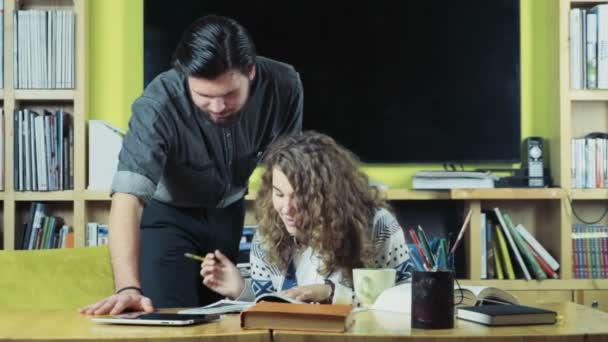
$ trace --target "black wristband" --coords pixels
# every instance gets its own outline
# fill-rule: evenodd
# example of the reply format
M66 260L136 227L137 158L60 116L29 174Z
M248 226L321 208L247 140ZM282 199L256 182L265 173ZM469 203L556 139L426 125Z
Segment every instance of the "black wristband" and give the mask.
M134 290L138 291L140 295L143 295L143 292L141 288L136 286L126 286L128 287L124 287L116 291L115 294L118 294L124 291L129 290Z

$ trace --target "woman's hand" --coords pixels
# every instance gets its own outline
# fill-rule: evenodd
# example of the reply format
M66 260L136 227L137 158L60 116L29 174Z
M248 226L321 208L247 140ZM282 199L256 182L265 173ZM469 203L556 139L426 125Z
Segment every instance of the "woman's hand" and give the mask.
M242 292L245 286L245 282L236 266L223 254L218 249L213 253L209 253L205 256L205 260L201 265L201 271L200 273L203 278L203 284L212 290L224 296L234 299L238 297Z
M314 302L318 303L327 301L332 299L328 297L330 297L332 290L331 286L328 284L314 284L310 285L307 285L295 287L290 289L279 292L279 294L287 297L305 302Z

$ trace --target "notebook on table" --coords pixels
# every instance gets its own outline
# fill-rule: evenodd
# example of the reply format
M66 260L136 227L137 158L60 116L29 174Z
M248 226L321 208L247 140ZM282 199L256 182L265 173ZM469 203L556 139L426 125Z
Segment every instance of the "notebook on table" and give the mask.
M534 307L519 305L483 305L481 306L475 306L461 307L457 309L457 318L465 320L492 326L521 325L546 324L554 324L557 319L557 313L554 311Z

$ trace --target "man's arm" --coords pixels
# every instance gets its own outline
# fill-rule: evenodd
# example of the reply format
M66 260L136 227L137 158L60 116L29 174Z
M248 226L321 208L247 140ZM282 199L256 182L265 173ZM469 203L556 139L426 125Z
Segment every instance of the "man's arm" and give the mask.
M112 197L109 225L109 242L115 281L116 290L121 292L112 295L95 303L86 306L80 309L80 313L92 315L119 314L127 309L150 312L154 311L151 300L143 295L141 291L141 285L138 271L139 267L138 262L140 249L140 235L139 228L143 210L143 206L139 198L127 193L115 192ZM119 291L127 287L135 287L127 290Z
M109 244L114 275L115 288L118 290L130 286L141 288L138 269L139 271L140 235L139 228L142 216L143 206L141 202L136 196L125 193L115 193L112 197L111 209L109 220Z

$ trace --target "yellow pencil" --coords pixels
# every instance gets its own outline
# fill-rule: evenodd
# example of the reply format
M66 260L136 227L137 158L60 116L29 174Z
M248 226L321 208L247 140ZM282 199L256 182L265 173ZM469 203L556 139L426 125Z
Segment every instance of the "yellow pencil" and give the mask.
M201 256L190 253L184 253L184 256L191 259L197 260L203 262L205 261L205 258Z

